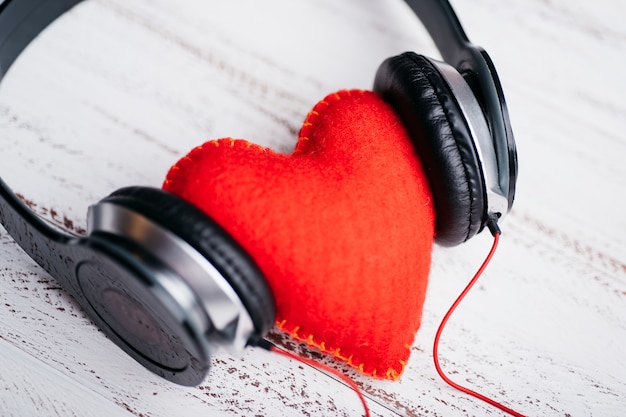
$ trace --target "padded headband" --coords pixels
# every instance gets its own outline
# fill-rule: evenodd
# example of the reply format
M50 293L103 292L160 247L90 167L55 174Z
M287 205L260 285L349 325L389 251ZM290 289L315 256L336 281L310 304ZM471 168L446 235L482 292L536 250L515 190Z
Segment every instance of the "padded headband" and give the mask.
M458 70L473 90L486 116L496 152L499 177L499 185L504 195L508 197L508 209L512 206L514 196L517 173L517 160L515 144L501 85L494 66L486 51L470 42L448 0L405 0L407 4L420 19L433 39L444 60ZM0 6L0 82L16 59L32 40L53 21L82 0L5 0Z
M433 39L444 60L458 70L466 79L476 95L486 115L496 151L498 170L500 174L500 188L508 198L508 209L512 206L514 196L517 173L517 161L515 145L506 105L500 82L490 58L483 49L472 44L468 39L455 13L447 0L405 0L408 5L420 19ZM0 6L0 82L16 59L31 41L53 21L82 0L6 0Z

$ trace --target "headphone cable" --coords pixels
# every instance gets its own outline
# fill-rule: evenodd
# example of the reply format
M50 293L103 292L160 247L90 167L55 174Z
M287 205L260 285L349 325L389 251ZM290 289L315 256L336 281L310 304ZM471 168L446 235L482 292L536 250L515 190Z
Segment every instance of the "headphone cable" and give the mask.
M339 378L347 384L357 395L362 404L365 413L365 417L371 417L370 411L365 398L355 381L346 375L336 369L317 361L302 357L282 349L278 347L266 339L260 339L253 342L252 345L279 354L288 358L322 370Z
M483 401L515 417L524 417L524 415L484 395L456 383L446 376L441 367L439 361L439 343L442 332L447 322L455 310L477 281L483 273L496 251L498 245L501 232L497 224L497 218L491 217L487 222L487 226L494 238L492 246L487 256L478 270L468 284L449 309L442 320L436 333L433 348L433 356L435 367L439 375L447 384L460 391Z
M469 292L485 270L495 253L498 245L501 232L497 224L497 219L491 218L487 221L487 225L494 238L492 246L486 258L467 286L448 310L441 322L435 336L433 348L433 356L435 367L439 375L447 384L460 391L483 401L515 417L525 417L524 415L484 395L456 383L447 377L440 365L439 360L439 344L441 335L449 319L458 306ZM260 339L251 341L250 345L258 347L284 356L316 368L321 369L336 376L345 382L357 395L363 406L365 413L365 417L370 417L370 412L365 398L359 387L351 378L339 371L325 364L306 358L297 355L281 349L266 339Z

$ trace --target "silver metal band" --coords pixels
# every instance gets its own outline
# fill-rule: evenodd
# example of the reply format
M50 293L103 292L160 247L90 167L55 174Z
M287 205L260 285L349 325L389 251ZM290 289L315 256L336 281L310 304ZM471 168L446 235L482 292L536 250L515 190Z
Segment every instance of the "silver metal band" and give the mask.
M508 198L500 188L500 174L498 168L498 163L492 135L482 110L473 92L465 80L457 70L449 64L428 58L436 66L451 90L468 125L482 170L487 202L487 214L496 215L501 219L508 213Z
M149 251L180 277L181 281L174 286L171 282L163 283L174 299L179 300L182 308L191 312L188 289L194 294L212 324L211 329L207 329L207 341L212 348L233 353L241 353L254 333L254 325L247 310L234 290L218 270L192 246L171 232L138 213L116 204L105 202L88 207L88 233L103 232L130 239Z

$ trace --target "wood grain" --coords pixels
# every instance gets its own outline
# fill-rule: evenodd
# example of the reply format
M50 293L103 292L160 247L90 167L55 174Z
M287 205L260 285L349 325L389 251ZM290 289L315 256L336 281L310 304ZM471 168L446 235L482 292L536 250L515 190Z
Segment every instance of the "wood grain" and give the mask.
M339 88L369 88L377 67L384 58L409 49L437 57L429 37L399 0L291 1L285 0L216 2L149 0L90 0L62 18L21 57L0 87L0 174L43 218L73 233L83 233L86 207L123 185L160 185L169 166L195 145L213 137L242 137L287 153L293 148L299 127L310 108L328 93ZM502 246L486 275L452 319L441 343L442 362L453 378L530 416L620 416L626 404L626 221L623 210L626 199L626 83L622 80L626 67L626 3L615 0L578 1L556 0L455 0L454 5L472 39L486 48L496 63L505 88L519 148L520 174L516 206L504 224ZM242 359L216 354L211 373L201 387L176 387L146 372L112 344L90 322L76 304L1 231L0 240L0 415L7 416L225 416L360 415L358 398L344 384L317 370L262 351L249 350ZM401 381L392 383L365 378L276 333L271 336L291 350L332 365L352 376L366 393L374 416L470 416L501 415L498 411L447 387L437 376L432 365L432 340L439 321L487 252L490 238L482 235L457 249L434 248L431 278L422 327L415 340L411 359Z

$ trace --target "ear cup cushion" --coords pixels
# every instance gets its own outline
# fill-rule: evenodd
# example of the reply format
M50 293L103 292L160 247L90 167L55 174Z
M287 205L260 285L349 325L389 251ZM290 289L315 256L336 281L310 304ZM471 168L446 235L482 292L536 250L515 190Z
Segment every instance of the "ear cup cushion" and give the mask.
M453 246L468 240L482 229L485 206L485 200L480 166L473 143L472 137L463 114L447 84L435 66L429 59L411 52L387 59L382 63L376 75L374 89L398 111L410 134L418 155L426 171L434 198L436 217L436 242L445 246Z
M261 271L240 245L223 229L205 214L191 204L172 194L157 188L139 187L127 187L116 191L101 201L117 204L137 212L160 225L184 240L210 261L229 283L240 298L252 319L257 336L262 337L271 329L275 320L275 305L274 298Z

